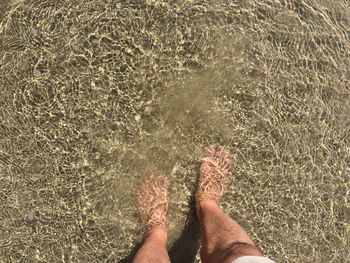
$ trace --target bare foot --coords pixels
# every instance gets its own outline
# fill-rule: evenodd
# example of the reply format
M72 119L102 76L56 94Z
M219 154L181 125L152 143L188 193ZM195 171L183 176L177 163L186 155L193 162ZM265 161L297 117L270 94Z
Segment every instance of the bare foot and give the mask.
M138 206L141 217L142 222L145 229L145 237L149 236L153 231L157 229L161 229L167 232L168 226L168 220L167 215L168 207L167 192L168 182L167 177L163 176L151 176L143 183L139 190L138 195Z
M225 190L228 183L231 172L231 164L229 158L229 154L227 150L220 146L209 145L205 148L204 153L204 157L200 169L199 187L196 194L197 212L197 216L200 220L199 215L200 203L205 202L216 203L214 204L219 205L220 200Z

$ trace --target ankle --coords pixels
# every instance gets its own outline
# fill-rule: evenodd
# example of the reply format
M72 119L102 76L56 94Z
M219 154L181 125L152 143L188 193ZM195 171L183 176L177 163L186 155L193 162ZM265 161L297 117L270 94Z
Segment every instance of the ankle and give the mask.
M204 217L209 213L209 214L214 213L220 210L222 210L221 209L217 203L213 200L211 200L207 199L209 200L204 200L197 203L197 216L200 222L201 222Z
M156 227L150 231L146 238L146 242L147 241L157 244L162 245L166 245L167 243L168 238L168 234L166 230L161 227Z
M209 199L201 201L199 203L201 209L203 210L208 209L212 209L219 208L219 204L216 201Z

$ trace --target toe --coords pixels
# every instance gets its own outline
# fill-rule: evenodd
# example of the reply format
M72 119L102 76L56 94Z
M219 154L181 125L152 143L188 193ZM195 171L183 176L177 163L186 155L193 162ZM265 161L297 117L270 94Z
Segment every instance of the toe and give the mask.
M168 186L168 178L164 175L160 175L162 176L157 177L157 181L159 186L163 188L167 188Z
M204 157L212 157L214 155L215 151L215 145L208 145L204 150Z

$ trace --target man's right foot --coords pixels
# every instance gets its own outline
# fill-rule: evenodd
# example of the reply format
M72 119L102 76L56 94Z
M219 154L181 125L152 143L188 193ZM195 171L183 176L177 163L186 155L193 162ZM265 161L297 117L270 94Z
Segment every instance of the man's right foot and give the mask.
M197 216L200 221L199 209L200 210L201 203L214 203L218 205L223 194L229 181L231 173L231 163L229 158L229 154L227 150L220 146L209 145L205 148L204 155L200 169L199 187L196 196Z
M167 195L168 181L167 177L162 175L163 176L152 176L147 179L142 185L139 190L138 195L138 206L145 232L143 236L148 237L154 230L163 230L163 232L167 233L168 223L168 219L167 215L168 211L168 204Z

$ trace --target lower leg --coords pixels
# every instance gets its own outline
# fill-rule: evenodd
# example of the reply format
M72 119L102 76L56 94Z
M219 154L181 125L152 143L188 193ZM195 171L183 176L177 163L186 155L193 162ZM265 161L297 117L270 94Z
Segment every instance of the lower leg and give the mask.
M132 263L170 263L170 261L167 250L167 232L162 229L156 229L151 232L144 242L142 246L137 253Z
M250 255L251 256L262 256L261 251L255 246L253 241L238 223L225 214L215 202L208 200L199 203L199 218L201 222L202 241L202 245L200 253L201 257L203 263L217 262L228 263L242 256Z
M141 186L138 193L138 206L145 233L145 241L134 258L133 263L170 263L170 261L167 250L168 221L167 216L168 205L167 196L167 192L168 182L166 176L151 176Z
M211 145L205 148L203 161L200 170L199 187L196 196L197 216L201 223L202 245L200 253L202 261L204 263L218 262L223 263L230 263L237 258L244 256L262 256L260 250L256 248L253 242L246 232L240 227L238 223L233 220L221 210L219 206L220 200L225 190L230 178L232 170L228 152L222 147L218 147Z

